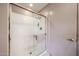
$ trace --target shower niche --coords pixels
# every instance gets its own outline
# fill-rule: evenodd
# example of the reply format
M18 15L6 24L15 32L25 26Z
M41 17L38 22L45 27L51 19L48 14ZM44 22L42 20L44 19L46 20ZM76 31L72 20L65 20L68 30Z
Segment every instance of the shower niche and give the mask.
M10 40L11 38L10 43L10 55L15 56L35 56L39 55L44 51L46 50L46 21L45 17L32 13L26 10L25 10L13 5L11 5L10 12L10 16L11 14L10 19Z

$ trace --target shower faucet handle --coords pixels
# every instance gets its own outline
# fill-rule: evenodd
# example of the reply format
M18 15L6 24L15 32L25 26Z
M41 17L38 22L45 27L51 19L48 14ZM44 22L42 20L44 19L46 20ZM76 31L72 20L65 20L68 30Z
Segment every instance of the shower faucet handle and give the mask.
M37 40L38 36L36 35L34 35L35 40Z

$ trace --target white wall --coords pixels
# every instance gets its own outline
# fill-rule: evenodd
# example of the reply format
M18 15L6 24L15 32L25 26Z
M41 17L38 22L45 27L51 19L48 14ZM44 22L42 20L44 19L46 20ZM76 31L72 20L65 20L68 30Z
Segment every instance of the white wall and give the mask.
M69 50L69 53L68 50L69 48L67 49L67 48L65 48L64 43L63 42L65 42L66 38L65 38L62 40L61 38L63 38L65 33L67 34L69 31L70 35L72 35L74 37L74 40L76 38L76 32L75 31L76 31L76 4L68 4L68 3L64 4L61 3L60 5L59 3L56 4L57 3L49 4L45 9L41 11L41 14L46 15L48 19L47 19L47 23L49 24L47 26L48 26L48 40L47 40L47 48L49 52L52 55L71 55L72 54L72 55L75 55L76 52L75 51L70 52L70 51L74 49L75 50L75 45L73 49ZM72 46L70 46L72 43L69 43L67 44L67 47L72 47ZM72 23L70 25L67 25L67 22L69 24L69 23ZM69 26L67 30L67 26ZM50 11L52 11L51 13ZM49 13L49 15L47 15ZM62 28L62 26L64 27ZM66 26L65 28L64 26ZM70 28L72 28L71 30ZM67 52L66 49L67 49ZM70 27L70 26L72 26ZM71 34L71 33L73 33ZM69 21L68 21L69 20ZM66 22L66 23L65 22ZM63 24L63 25L62 24ZM65 39L65 40L64 39ZM64 41L63 40L64 40ZM66 44L66 43L65 43ZM68 46L69 45L69 46Z
M8 4L6 4L2 3L4 4L0 3L0 56L4 56L8 55L9 50L8 49L9 46L8 43L9 45L8 41L9 43L8 38Z

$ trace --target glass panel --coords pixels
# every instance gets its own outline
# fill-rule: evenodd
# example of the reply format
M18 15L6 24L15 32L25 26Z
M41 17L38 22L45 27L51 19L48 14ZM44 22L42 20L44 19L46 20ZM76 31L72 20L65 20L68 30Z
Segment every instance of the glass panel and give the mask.
M42 16L34 15L34 13L32 17L30 16L28 16L21 14L13 12L12 11L10 23L11 26L10 27L11 41L11 47L10 45L11 49L11 52L10 50L12 56L13 55L20 55L18 56L23 55L27 55L25 56L32 55L38 55L44 51L45 49L45 38L46 40L45 32L46 34L45 18L41 17ZM40 16L40 20L39 18Z
M33 46L33 18L29 17L30 16L25 16L21 14L16 13L12 13L11 24L11 53L12 51L11 55L24 55L26 50L27 52L28 50L27 49L32 46ZM30 43L30 44L29 45L29 43Z
M34 50L32 55L38 55L42 53L45 49L45 45L46 41L45 42L46 38L46 34L45 36L46 31L45 18L41 17L39 18L41 19L37 18L34 22L34 48L33 46ZM38 17L39 17L39 16L38 15Z

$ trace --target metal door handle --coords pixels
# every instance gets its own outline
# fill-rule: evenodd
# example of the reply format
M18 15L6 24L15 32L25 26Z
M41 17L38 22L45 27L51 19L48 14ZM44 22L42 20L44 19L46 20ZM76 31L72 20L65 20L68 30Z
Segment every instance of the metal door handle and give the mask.
M68 41L72 41L73 43L74 39L67 39Z

